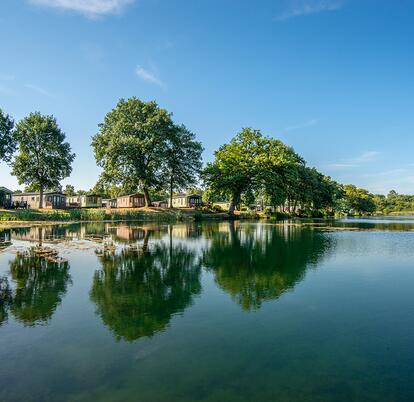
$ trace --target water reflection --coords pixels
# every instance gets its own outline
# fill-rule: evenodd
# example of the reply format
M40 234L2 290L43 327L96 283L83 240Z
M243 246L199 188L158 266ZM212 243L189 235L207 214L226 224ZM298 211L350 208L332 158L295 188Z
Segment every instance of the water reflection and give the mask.
M8 310L10 305L12 301L12 293L10 285L7 277L1 277L0 280L0 327L8 318Z
M201 272L201 264L195 253L182 244L178 245L173 244L171 230L169 240L158 240L150 244L148 242L151 232L147 231L143 236L144 240L143 244L139 249L125 248L116 253L105 253L98 257L103 267L95 273L90 295L91 299L96 305L97 313L108 328L113 332L117 339L132 341L144 336L151 336L167 327L173 314L182 312L192 304L193 298L201 292L200 276Z
M244 310L258 309L264 301L275 299L288 290L293 288L303 277L308 266L315 263L327 252L332 242L331 238L321 233L288 226L256 225L238 225L232 222L228 224L228 230L213 231L211 237L211 246L204 252L203 263L210 271L214 272L216 283L232 297Z
M51 318L57 307L61 302L67 290L67 286L71 283L71 278L69 272L69 264L66 262L55 262L28 252L22 254L18 254L14 260L10 263L10 274L12 282L12 288L7 277L0 279L0 321L4 321L7 319L9 312L13 315L15 319L21 322L26 326L32 326L38 324L44 324Z

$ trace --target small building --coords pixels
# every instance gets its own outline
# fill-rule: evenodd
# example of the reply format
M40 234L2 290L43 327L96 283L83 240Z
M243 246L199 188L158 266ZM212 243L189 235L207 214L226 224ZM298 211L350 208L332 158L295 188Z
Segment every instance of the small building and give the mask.
M68 196L66 199L66 205L69 207L92 208L98 208L102 207L102 197L98 195L81 195L77 196Z
M135 208L144 207L145 205L145 199L144 194L140 193L136 193L134 194L117 197L116 201L117 205L116 207L119 208Z
M230 207L230 202L228 201L219 201L217 202L213 202L211 206L219 208L224 211L228 211Z
M102 208L117 208L117 199L115 198L113 199L102 199Z
M4 187L0 187L0 208L4 208L7 209L12 207L12 191Z
M168 202L166 200L162 200L160 201L154 201L152 202L152 206L162 208L167 208L168 206Z
M54 192L43 192L43 208L54 209L60 209L66 207L66 196L61 192L58 191ZM36 209L40 207L40 192L28 192L26 193L22 193L14 194L14 201L22 204L26 204L27 208Z
M202 197L199 195L195 194L191 194L179 193L181 194L177 194L172 197L172 206L178 208L187 208L200 207L202 204ZM170 206L170 200L168 200L168 206Z

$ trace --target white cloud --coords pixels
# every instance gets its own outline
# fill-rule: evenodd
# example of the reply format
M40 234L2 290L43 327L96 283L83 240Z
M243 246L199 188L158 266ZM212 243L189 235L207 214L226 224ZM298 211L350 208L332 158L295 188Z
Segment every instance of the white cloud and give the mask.
M29 89L38 93L45 96L53 98L56 97L48 91L44 89L41 87L35 85L29 84L25 84L24 86L28 89Z
M377 151L367 151L363 153L354 157L341 160L341 161L326 165L326 168L332 170L342 170L356 168L360 167L360 166L371 162L376 160L381 153Z
M279 14L274 20L283 21L287 20L291 18L310 15L328 11L334 11L342 8L344 4L344 0L297 0L292 2L291 6Z
M312 119L302 124L290 126L287 127L283 130L287 132L301 129L313 126L319 123L319 119Z
M128 5L133 3L136 0L29 0L30 3L41 6L50 7L63 10L78 12L91 17L96 17L119 12Z
M154 84L159 85L157 86L163 87L164 85L163 83L155 73L146 69L141 66L137 65L135 72L138 77L144 81Z

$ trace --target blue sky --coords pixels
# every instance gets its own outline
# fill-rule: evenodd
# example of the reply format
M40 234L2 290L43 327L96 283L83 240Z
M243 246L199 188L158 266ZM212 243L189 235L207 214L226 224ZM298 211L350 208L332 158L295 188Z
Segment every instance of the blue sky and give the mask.
M343 183L352 183L383 194L394 188L397 192L414 193L414 76L414 23L414 2L406 0L276 0L1 0L0 33L2 40L0 71L0 107L18 120L33 110L55 116L77 155L72 176L64 181L83 189L92 188L99 174L90 145L91 136L97 132L98 125L121 97L136 96L145 100L155 100L174 114L174 119L190 128L205 145L204 161L211 160L215 149L228 140L243 127L254 127L289 144L313 166ZM7 166L0 164L0 184L15 189L19 186Z

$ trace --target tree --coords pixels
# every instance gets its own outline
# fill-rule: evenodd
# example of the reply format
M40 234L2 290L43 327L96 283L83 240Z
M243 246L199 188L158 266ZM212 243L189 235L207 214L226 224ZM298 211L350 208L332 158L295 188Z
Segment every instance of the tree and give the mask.
M339 202L339 208L341 212L352 215L370 214L376 211L376 206L374 200L373 195L364 189L358 188L353 185L343 185L344 194L344 198Z
M235 207L240 201L243 194L248 194L254 189L256 174L256 166L255 159L260 150L263 145L264 139L260 131L249 128L245 128L232 139L229 144L222 145L215 153L215 159L212 163L208 163L203 172L203 178L208 187L215 193L220 196L230 198L229 214L233 216Z
M285 205L286 201L294 205L296 210L298 190L298 185L300 182L300 171L304 169L304 161L292 148L287 146L279 140L267 137L264 141L264 145L257 154L255 161L257 178L256 181L273 207L280 205Z
M16 125L15 135L18 146L18 154L12 164L12 174L16 176L20 184L33 185L38 186L40 193L40 202L39 207L43 209L43 195L44 189L58 187L61 180L70 175L72 170L71 165L75 157L71 152L70 144L65 141L65 135L58 126L56 120L53 116L44 116L37 112L31 114Z
M75 193L75 189L73 185L68 184L65 186L64 193L67 196L73 196L77 193Z
M202 168L202 164L201 157L203 150L201 143L195 140L195 135L184 126L173 126L170 134L165 157L165 174L168 182L170 202L170 207L173 208L172 202L173 192L178 190L182 190L196 184L197 180Z
M101 131L93 137L92 144L98 165L103 168L102 179L107 185L122 186L123 192L134 192L141 188L144 193L146 206L150 206L149 189L162 187L161 172L167 145L167 139L173 125L170 114L164 109L159 108L156 102L144 102L134 97L127 100L121 99L113 110L107 114L103 123L99 125Z
M6 114L0 109L0 161L10 162L12 154L15 152L16 146L13 134L14 122L10 116Z

